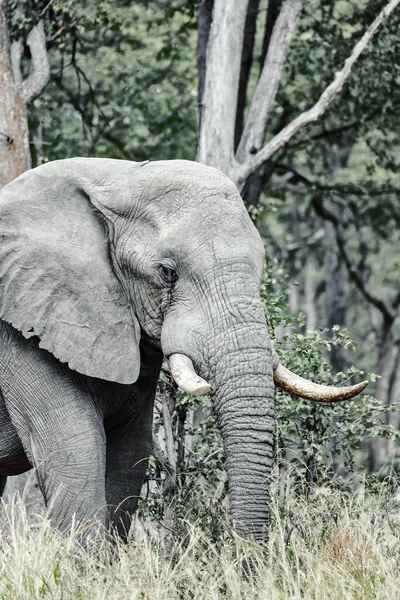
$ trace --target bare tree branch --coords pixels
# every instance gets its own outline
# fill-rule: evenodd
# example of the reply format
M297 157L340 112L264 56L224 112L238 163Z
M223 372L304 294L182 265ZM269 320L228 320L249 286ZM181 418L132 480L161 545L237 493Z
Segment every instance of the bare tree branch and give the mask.
M239 162L244 162L247 156L255 153L262 145L264 138L269 114L277 92L281 78L283 66L286 59L291 39L298 22L303 6L303 0L287 0L283 6L274 27L265 61L257 87L252 100L242 137L238 147L236 157Z
M156 434L153 433L152 438L152 443L153 447L152 449L152 453L159 462L162 467L167 473L169 475L174 475L174 469L169 462L167 457L165 453L162 449L159 441Z
M80 103L76 95L73 91L66 87L60 75L56 74L51 77L61 91L62 90L66 95L68 100L76 111L80 113L82 119L82 123L86 126L90 138L92 138L91 142L93 142L94 135L92 130L93 126L93 123L88 112ZM122 158L129 160L136 160L136 158L126 152L124 143L116 136L110 132L110 126L109 128L98 132L97 135L97 140L104 138L111 142L120 153ZM105 118L105 116L100 107L96 105L99 109L101 115ZM92 101L96 104L95 100Z
M236 183L240 191L241 190L250 174L258 168L279 149L283 146L301 129L310 123L317 120L325 111L332 101L339 93L350 74L352 67L366 47L380 26L400 4L400 0L390 0L354 47L352 52L346 60L342 69L336 73L334 80L324 91L315 105L310 109L302 113L290 123L259 151L255 154L246 156L246 161L242 164L238 163L232 168L231 177Z
M22 40L18 40L12 42L10 50L10 59L11 67L14 83L18 88L22 83L22 75L20 67L22 54Z
M340 252L343 257L346 266L351 280L352 280L368 302L376 307L388 321L393 321L396 317L398 304L397 303L397 296L394 302L390 303L386 302L367 289L362 273L353 260L345 239L343 224L341 220L335 213L324 206L320 200L314 199L313 206L317 214L324 219L330 221L334 227L337 244Z
M261 54L260 59L260 71L263 68L271 39L274 26L279 15L280 10L282 5L282 0L268 0L268 4L266 16L265 28Z
M306 145L311 141L315 141L321 139L325 139L357 128L366 123L370 120L380 112L382 111L380 107L365 115L364 115L362 119L358 119L342 125L335 128L325 130L310 136L309 138L303 139L296 142L287 144L286 147L288 149L292 149Z
M8 0L0 0L0 104L0 130L3 134L0 138L0 187L8 183L30 167L31 163L30 156L28 127L26 106L14 81L11 64L8 13Z
M235 137L234 148L236 149L240 141L243 132L244 122L244 116L247 103L247 92L251 69L253 62L253 55L255 40L258 13L260 0L249 0L248 9L245 23L243 44L238 92L238 97L236 114Z
M399 291L392 302L392 306L394 310L397 310L399 308L400 304L400 291Z
M20 87L20 94L24 102L27 104L31 102L38 96L49 80L50 74L50 65L46 47L46 39L43 26L41 22L32 29L27 38L27 43L30 49L31 55L31 71L28 77L22 83Z

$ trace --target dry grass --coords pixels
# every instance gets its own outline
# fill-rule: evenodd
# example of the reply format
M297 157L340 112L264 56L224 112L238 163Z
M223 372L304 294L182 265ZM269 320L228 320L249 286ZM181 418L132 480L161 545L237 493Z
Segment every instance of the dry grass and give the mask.
M274 492L271 534L267 551L252 543L229 537L225 543L211 544L197 526L189 525L190 533L184 542L177 543L167 556L160 540L142 538L137 533L128 545L117 545L114 549L105 541L98 554L93 555L78 548L74 542L75 534L61 536L51 529L45 519L35 525L29 524L22 509L4 509L3 528L0 544L0 599L20 600L37 598L97 600L103 599L134 600L214 599L225 598L230 600L279 599L396 599L400 597L400 509L396 496L366 497L359 494L352 496L325 488L319 490L309 503L295 494L289 482L282 492L282 487ZM250 572L244 568L245 556L252 564Z

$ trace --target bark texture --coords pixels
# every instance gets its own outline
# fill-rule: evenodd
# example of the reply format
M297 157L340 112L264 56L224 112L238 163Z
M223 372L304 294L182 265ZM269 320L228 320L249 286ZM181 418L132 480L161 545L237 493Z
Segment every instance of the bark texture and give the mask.
M13 77L10 52L10 43L8 31L5 0L0 0L0 187L4 186L30 167L29 140L28 134L27 111L26 106L18 90Z
M236 114L235 137L235 152L240 141L243 130L247 96L247 92L251 69L253 62L253 55L256 32L257 20L260 0L249 0L247 16L245 21L243 45L242 53L240 74L238 90L238 100Z
M212 19L212 13L214 0L198 0L198 32L197 55L198 77L198 131L200 134L201 128L204 89L205 81L207 48Z
M10 44L6 5L6 0L0 0L0 188L10 182L31 167L27 110L27 106L34 98L38 96L50 77L49 63L46 48L46 41L42 24L35 26L28 36L27 43L30 49L31 56L30 75L23 81L20 69L21 52L22 46L20 41Z
M197 159L201 163L216 167L228 174L232 169L238 86L240 74L244 28L249 0L244 0L238 3L234 0L215 0L207 48L207 60L204 87L204 94L202 100L202 116Z

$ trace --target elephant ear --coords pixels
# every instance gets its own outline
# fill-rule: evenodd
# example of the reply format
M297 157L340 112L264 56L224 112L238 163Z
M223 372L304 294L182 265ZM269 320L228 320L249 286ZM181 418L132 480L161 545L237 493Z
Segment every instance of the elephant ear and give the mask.
M115 275L108 247L112 224L96 207L94 197L104 184L110 192L112 185L106 173L114 173L124 165L124 174L138 163L97 159L71 159L47 164L25 173L0 191L0 318L10 323L27 338L38 336L40 347L49 351L58 359L82 374L122 383L131 383L137 380L140 366L140 327L133 313L122 285Z

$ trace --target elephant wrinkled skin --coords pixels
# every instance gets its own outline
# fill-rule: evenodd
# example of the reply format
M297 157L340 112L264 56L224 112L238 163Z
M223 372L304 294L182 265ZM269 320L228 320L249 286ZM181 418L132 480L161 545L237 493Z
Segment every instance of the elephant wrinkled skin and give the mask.
M268 492L273 454L274 420L274 394L273 371L278 362L270 342L258 291L263 271L264 248L233 183L218 170L187 161L141 163L104 159L74 158L46 164L22 175L0 191L0 485L6 478L36 467L40 486L54 523L62 529L69 527L74 514L78 522L106 523L107 515L122 536L126 533L139 496L151 448L151 432L154 395L163 357L170 358L177 379L193 393L213 390L213 402L226 451L231 515L239 533L262 539L268 519Z

